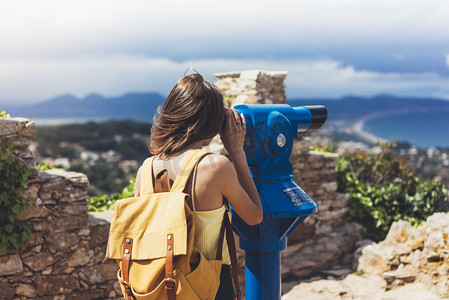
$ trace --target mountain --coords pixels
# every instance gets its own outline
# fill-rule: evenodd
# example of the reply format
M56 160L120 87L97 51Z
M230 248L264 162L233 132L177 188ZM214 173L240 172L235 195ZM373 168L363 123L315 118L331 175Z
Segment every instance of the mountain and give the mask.
M433 98L410 98L396 97L388 95L381 95L369 98L350 96L338 100L320 99L291 99L287 100L287 104L294 106L317 105L324 105L328 111L328 121L343 121L347 123L354 123L365 117L375 116L378 117L399 113L404 113L445 112L449 112L449 101Z
M32 119L39 118L59 118L96 118L119 119L129 119L151 121L159 106L164 102L165 98L157 93L129 93L122 96L116 97L106 98L98 94L90 94L83 99L79 99L71 95L62 95L34 105L28 106L14 106L2 108L12 115L24 117Z

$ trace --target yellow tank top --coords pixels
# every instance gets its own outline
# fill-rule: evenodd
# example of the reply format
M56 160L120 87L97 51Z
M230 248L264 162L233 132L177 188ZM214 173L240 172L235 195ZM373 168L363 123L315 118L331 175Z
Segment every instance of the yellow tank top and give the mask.
M197 211L195 207L194 190L197 169L197 165L194 170L191 195L192 197L193 214L194 218L195 230L194 246L201 251L202 254L209 260L215 260L217 252L219 236L223 220L223 216L226 210L226 205L223 205L219 208L213 210L203 211ZM223 264L231 265L231 263L226 238L223 239L222 258ZM233 216L229 212L229 220Z
M223 206L217 209L208 211L196 211L195 207L193 212L195 228L195 236L194 243L195 247L199 249L207 259L211 260L216 259L219 235L223 219L223 216L226 210L225 204ZM231 265L231 264L226 237L223 242L223 250L222 254L223 264ZM231 219L231 214L228 215Z

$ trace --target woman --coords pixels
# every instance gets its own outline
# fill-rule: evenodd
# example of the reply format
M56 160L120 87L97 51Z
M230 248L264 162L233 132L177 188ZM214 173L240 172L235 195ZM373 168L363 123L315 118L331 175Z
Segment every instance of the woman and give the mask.
M246 122L244 116L239 114L233 109L224 108L222 95L218 88L206 80L198 73L186 75L178 81L170 93L158 115L155 116L151 131L150 150L156 157L153 163L154 174L166 169L169 182L173 183L185 159L195 150L208 145L213 137L219 133L224 146L232 161L222 155L210 154L200 161L198 165L195 180L190 178L184 191L191 196L195 223L195 246L209 259L215 259L219 232L225 210L225 199L229 202L235 212L249 225L255 225L261 223L263 216L262 208L257 190L251 177L243 148L246 130ZM216 299L235 299L229 265L230 261L226 243L223 249L223 263L220 286ZM139 197L141 169L136 177L135 194Z

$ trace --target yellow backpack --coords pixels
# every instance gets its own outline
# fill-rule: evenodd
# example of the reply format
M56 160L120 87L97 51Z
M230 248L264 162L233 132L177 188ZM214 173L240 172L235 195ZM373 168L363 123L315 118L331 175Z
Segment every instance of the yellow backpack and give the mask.
M202 150L197 150L191 156L187 158L181 170L177 176L170 191L157 193L153 192L156 188L153 178L152 165L154 157L147 159L143 164L141 180L141 196L118 200L115 204L110 230L106 257L117 260L119 267L117 275L125 300L134 299L152 300L157 299L179 300L214 299L220 283L221 261L223 240L225 231L230 252L234 282L239 295L236 267L235 246L227 210L224 214L219 240L216 260L207 260L203 254L194 246L194 219L192 211L186 201L190 196L183 192L192 172L196 167L199 161L208 153Z

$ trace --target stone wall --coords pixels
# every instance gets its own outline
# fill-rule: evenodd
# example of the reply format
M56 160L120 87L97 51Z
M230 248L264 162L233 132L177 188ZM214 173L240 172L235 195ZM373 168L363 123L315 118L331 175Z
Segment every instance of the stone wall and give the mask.
M105 251L109 228L109 223L87 213L87 197L88 179L84 174L57 170L37 171L34 153L28 147L35 132L35 123L21 117L13 119L0 119L0 139L2 143L6 137L15 137L14 146L14 156L25 163L32 170L25 196L35 199L29 210L21 215L21 219L29 221L34 229L27 245L12 253L0 252L0 299L102 299L122 297L115 275L118 268L114 262L105 260Z
M13 135L17 137L15 144L15 156L24 162L33 171L26 194L36 199L29 211L23 214L22 218L30 221L33 226L33 234L27 246L13 253L0 253L0 299L108 299L121 298L121 293L115 276L117 269L115 262L109 261L104 258L110 222L87 213L87 196L88 179L84 174L52 170L40 172L36 169L34 155L29 149L29 143L35 132L35 123L25 119L14 119L0 119L0 139ZM319 203L320 212L308 218L289 238L289 247L282 252L282 273L284 282L296 284L299 278L311 275L329 267L336 261L341 260L351 261L351 257L347 255L353 247L360 230L355 224L344 222L343 216L346 212L347 196L337 193L335 169L336 155L309 151L311 141L299 137L295 142L291 160L294 167L294 180ZM285 103L285 89L283 81L288 72L244 71L216 75L219 79L217 83L222 90L230 107L241 103L252 104L259 103L276 104ZM208 150L223 153L223 146L216 140ZM240 260L243 264L243 253L240 251Z
M281 104L286 102L285 89L283 82L288 72L280 71L275 72L271 71L250 70L246 71L226 73L220 73L214 74L219 80L215 83L222 91L229 107L239 104Z
M295 140L290 162L292 162L294 179L319 205L319 212L312 216L308 217L288 239L289 247L282 252L282 272L284 281L291 280L295 282L299 278L310 276L324 269L329 268L337 261L344 265L351 264L352 258L349 254L353 249L356 242L360 237L362 228L354 223L344 222L344 216L348 210L347 206L348 196L337 192L336 172L335 171L337 154L309 151L312 142L306 137L300 137ZM230 107L239 104L282 104L286 102L285 89L283 81L288 73L283 71L275 72L253 70L239 72L215 74L219 79L216 84L220 87ZM214 142L210 147L210 150L220 153L224 152L218 140Z

